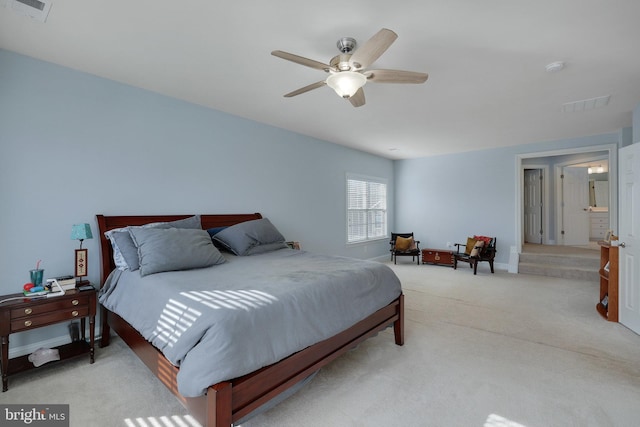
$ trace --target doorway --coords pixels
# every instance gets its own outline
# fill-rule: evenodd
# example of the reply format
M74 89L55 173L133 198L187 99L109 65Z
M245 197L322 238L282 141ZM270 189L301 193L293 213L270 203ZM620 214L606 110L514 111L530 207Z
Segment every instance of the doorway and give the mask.
M617 143L602 145L516 155L516 168L518 179L516 186L516 246L512 249L521 254L525 237L525 169L543 169L548 171L552 164L555 168L553 176L547 173L543 176L541 197L543 206L541 215L543 224L542 244L551 245L563 244L559 238L562 229L557 209L562 203L560 196L560 182L561 168L570 164L575 164L579 162L576 158L582 156L582 161L586 161L591 157L598 155L604 155L609 165L609 207L608 212L610 229L617 229ZM553 192L555 197L549 196Z
M543 182L545 182L545 167L531 168L526 167L524 171L524 184L523 193L524 203L523 207L524 217L524 242L540 244L544 243L544 233L548 230L543 226L544 214L544 209L547 204L542 201L546 194L543 188Z
M560 202L557 207L559 211L560 231L558 235L560 245L575 246L586 246L589 242L589 233L590 229L589 224L589 190L588 171L586 167L574 166L569 166L561 167L560 184Z

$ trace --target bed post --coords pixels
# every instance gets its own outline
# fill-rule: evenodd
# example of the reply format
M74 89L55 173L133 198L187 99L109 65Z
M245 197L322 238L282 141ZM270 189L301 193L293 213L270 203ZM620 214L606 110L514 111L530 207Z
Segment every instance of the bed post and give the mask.
M106 237L103 233L108 229L106 225L106 220L105 216L101 214L96 214L96 220L100 234L100 243L101 261L100 282L99 287L101 290L108 276L112 270L111 262L112 258L111 251L111 246ZM100 304L101 334L101 339L99 345L102 348L108 346L110 342L110 327L108 323L108 311Z
M400 346L404 345L404 294L401 294L398 299L398 308L397 306L398 314L398 319L394 323L394 327L395 343Z
M232 384L229 382L222 382L209 387L207 391L207 398L206 420L205 427L232 427Z
M110 344L110 326L108 322L108 318L109 314L107 310L100 304L101 322L101 339L99 344L100 348L104 348Z

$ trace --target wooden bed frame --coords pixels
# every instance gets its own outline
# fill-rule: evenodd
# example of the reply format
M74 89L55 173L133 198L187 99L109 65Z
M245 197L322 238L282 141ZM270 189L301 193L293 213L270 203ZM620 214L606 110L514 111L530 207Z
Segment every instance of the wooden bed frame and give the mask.
M185 398L178 393L176 378L179 369L173 365L154 347L131 326L119 316L101 306L102 331L101 348L109 344L111 328L116 332L159 379L181 402L193 417L206 427L230 426L281 393L318 370L361 342L383 330L393 322L396 345L404 345L404 297L402 293L396 300L344 331L294 354L274 364L238 378L211 385L204 396L193 398ZM101 287L114 267L111 244L104 235L105 231L130 225L141 225L153 222L179 220L193 215L123 216L111 216L97 215L102 258ZM260 213L249 214L201 215L203 229L225 226L262 218Z

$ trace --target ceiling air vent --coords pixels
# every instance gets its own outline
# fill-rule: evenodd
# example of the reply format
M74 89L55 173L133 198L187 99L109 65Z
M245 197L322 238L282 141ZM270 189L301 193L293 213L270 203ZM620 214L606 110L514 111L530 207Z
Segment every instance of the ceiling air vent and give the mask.
M608 105L611 95L604 96L593 98L577 101L566 103L562 105L562 112L578 112L591 110L604 107Z
M49 13L52 4L51 0L6 0L0 2L3 5L17 13L28 16L41 22L45 22Z

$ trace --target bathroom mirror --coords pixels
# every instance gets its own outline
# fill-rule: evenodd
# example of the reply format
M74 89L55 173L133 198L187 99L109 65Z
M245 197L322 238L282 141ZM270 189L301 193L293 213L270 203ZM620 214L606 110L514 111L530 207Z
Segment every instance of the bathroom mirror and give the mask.
M603 180L589 179L589 202L591 207L598 208L608 208L609 194L609 184L608 180Z

